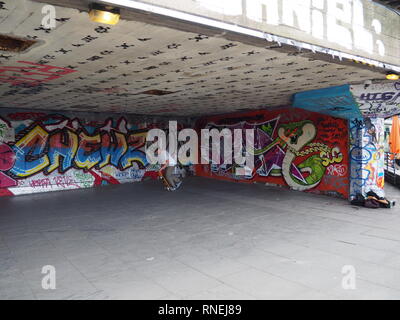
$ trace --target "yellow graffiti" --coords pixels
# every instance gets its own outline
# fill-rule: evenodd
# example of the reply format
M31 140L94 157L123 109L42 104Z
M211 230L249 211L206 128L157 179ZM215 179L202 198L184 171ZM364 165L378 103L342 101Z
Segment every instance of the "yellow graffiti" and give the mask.
M333 147L330 152L326 151L322 151L320 152L320 156L322 160L322 165L326 167L332 164L342 162L343 158L343 155L338 147Z
M38 144L44 146L46 145L48 134L41 126L37 125L26 135L15 144L15 147L22 150L31 147L28 145L32 142L34 142L36 146ZM23 177L27 177L37 173L41 171L49 165L49 159L47 155L43 155L41 158L42 162L38 165L30 169L25 170L23 173L19 173L18 176Z
M107 174L111 176L115 176L115 175L118 170L118 169L115 168L111 166L108 166L101 169L103 170L100 172Z
M143 160L139 157L131 157L126 159L126 163L123 167L123 169L128 169L126 168L132 167L134 162L138 162L142 164L142 166L145 166L145 164Z

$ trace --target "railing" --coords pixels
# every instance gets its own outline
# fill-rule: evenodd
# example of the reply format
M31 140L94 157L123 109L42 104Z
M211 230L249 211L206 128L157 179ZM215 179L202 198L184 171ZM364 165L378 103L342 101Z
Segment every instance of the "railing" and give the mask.
M393 184L398 185L400 186L400 154L388 152L385 152L385 180Z

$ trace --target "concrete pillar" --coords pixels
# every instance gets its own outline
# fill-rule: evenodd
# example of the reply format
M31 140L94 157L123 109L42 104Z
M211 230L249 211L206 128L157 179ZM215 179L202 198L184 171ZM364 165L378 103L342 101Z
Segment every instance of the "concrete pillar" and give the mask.
M384 198L384 118L364 118L362 119L353 119L349 122L350 128L350 200L354 198L358 192L365 196L367 192L372 191Z

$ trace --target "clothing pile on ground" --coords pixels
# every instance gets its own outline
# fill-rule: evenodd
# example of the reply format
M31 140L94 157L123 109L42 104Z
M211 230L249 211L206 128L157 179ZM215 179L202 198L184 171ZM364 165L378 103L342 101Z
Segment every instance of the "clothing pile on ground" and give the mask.
M379 197L375 192L371 191L370 191L364 196L359 193L356 196L351 202L352 205L362 206L370 208L391 208L395 205L395 201L390 201L383 197Z

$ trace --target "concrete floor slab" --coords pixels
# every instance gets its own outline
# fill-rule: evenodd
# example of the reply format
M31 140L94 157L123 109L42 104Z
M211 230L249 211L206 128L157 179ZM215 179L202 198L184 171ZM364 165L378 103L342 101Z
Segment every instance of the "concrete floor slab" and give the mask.
M346 200L337 199L258 185L238 184L193 177L188 179L182 189L176 192L165 192L158 181L149 181L142 183L55 193L28 195L10 198L0 198L0 299L281 299L396 299L400 298L400 207L376 210L351 206ZM56 269L57 286L55 290L44 290L41 285L44 275L41 271L44 265L53 265ZM343 267L349 265L355 267L356 287L351 290L342 289ZM400 201L400 191L387 184L386 191L388 199Z

